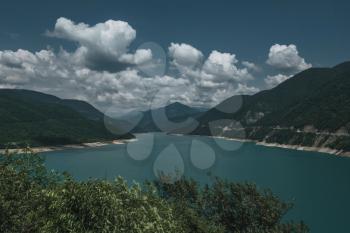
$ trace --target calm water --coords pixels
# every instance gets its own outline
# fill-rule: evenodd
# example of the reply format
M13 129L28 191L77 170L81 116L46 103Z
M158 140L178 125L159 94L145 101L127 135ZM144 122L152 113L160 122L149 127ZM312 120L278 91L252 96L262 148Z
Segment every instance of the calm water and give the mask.
M139 140L125 145L110 145L102 147L89 149L76 149L45 153L47 168L70 172L76 179L85 180L90 177L95 178L112 179L120 174L129 181L142 181L146 179L155 179L159 171L169 173L175 169L179 173L192 177L203 183L212 181L210 174L234 181L254 181L258 186L270 188L276 194L285 200L294 200L295 206L286 217L288 219L303 220L311 227L311 232L320 233L328 233L332 232L343 233L350 233L350 159L337 157L315 152L307 152L259 146L253 144L212 138L192 136L171 136L163 134L143 134L137 136Z

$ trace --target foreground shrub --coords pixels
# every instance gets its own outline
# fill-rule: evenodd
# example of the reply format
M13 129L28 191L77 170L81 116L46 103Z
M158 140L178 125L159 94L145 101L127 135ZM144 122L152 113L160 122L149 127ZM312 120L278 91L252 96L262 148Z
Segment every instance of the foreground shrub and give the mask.
M201 187L193 180L188 180L184 179L171 183L159 181L155 182L159 195L170 202L174 203L175 212L179 218L192 219L193 215L208 219L215 225L220 225L224 227L224 232L250 232L254 233L273 232L280 232L284 233L295 232L308 232L308 228L303 222L299 223L282 223L283 216L292 208L292 204L283 202L268 190L264 190L260 191L254 184L244 183L243 184L230 182L216 178L213 184ZM190 232L196 232L198 224L194 223L189 226Z
M291 206L281 201L271 193L267 191L261 192L253 185L247 184L237 184L218 180L211 186L200 187L193 180L181 180L172 184L161 182L148 183L142 188L136 184L130 187L121 177L112 182L97 180L91 180L84 182L77 182L67 175L56 173L46 170L42 159L28 150L20 154L7 152L0 157L0 232L141 232L172 232L176 233L187 232L207 233L240 232L254 233L265 232L308 232L304 224L282 224L281 219Z
M8 153L2 157L0 168L0 232L151 232L184 232L180 225L174 217L170 204L158 197L155 192L143 193L138 185L129 188L125 181L120 178L113 182L94 180L83 182L77 182L69 178L46 171L39 156L33 155L29 150L20 155Z

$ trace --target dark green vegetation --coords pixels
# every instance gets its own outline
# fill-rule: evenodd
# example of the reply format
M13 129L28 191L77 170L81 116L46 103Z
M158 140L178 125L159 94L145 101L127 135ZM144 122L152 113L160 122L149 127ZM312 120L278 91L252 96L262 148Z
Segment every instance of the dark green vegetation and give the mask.
M44 145L51 145L70 144L122 138L129 138L133 136L129 134L123 135L114 135L105 129L103 120L104 115L88 103L76 100L63 100L53 96L33 91L1 89L0 94L0 146L4 147L9 144L14 144L21 146L28 144L35 146Z
M220 227L225 232L250 232L254 233L271 232L308 232L306 225L302 223L281 223L282 218L293 205L281 201L268 190L259 190L254 184L244 183L234 183L225 181L217 178L211 186L199 187L195 180L181 180L172 184L164 182L155 182L156 187L161 197L172 203L177 217L188 222L185 226L185 232L221 232Z
M232 119L240 123L245 128L245 133L240 135L245 138L261 141L298 145L322 147L328 147L340 150L350 151L350 62L346 62L333 68L312 68L304 71L298 74L270 90L263 91L251 96L235 96L228 99L199 118L200 125L192 134L230 136L235 137L238 135L233 132L239 130L233 124L230 130L212 132L210 125L216 122L214 121L225 119ZM229 108L239 108L233 113L225 113L217 109L227 109ZM216 126L221 125L218 121Z
M176 233L185 232L242 232L267 233L308 232L307 227L302 223L282 223L281 218L292 206L281 201L269 191L260 190L252 184L239 184L216 180L211 186L199 187L196 182L188 180L181 180L172 184L161 182L147 183L143 186L135 185L129 187L123 179L119 178L112 182L100 180L92 180L84 182L74 181L69 175L56 173L46 170L40 157L27 150L20 154L6 153L0 157L0 232L129 232L172 232Z
M175 102L164 107L148 110L136 115L128 114L120 120L128 121L131 126L131 132L134 133L157 132L170 132L174 130L180 125L175 123L183 123L189 118L196 118L202 115L207 109L196 108L187 106L178 102ZM192 121L188 121L188 125L191 125Z

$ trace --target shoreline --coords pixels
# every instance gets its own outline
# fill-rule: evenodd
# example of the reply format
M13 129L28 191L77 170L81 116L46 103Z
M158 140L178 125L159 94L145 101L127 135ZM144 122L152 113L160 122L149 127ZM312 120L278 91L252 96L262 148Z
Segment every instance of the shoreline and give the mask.
M228 140L243 142L251 142L257 145L261 146L279 148L288 149L302 151L307 151L324 153L337 156L340 157L350 157L350 152L341 150L334 149L326 147L314 147L298 145L283 144L275 143L268 143L263 141L259 141L248 139L229 138L220 136L210 136L210 137L223 139Z
M275 143L268 143L263 141L259 141L248 139L238 139L232 138L218 137L212 136L215 138L221 138L221 139L237 141L242 142L251 142L255 144L256 145L268 147L278 148L295 150L302 151L318 152L333 155L340 157L350 157L350 152L341 150L334 149L326 147L314 147L298 145L283 144Z
M205 137L221 139L234 141L243 142L251 142L257 145L261 146L279 148L288 149L302 151L307 151L325 153L331 155L333 155L339 157L349 157L350 159L350 152L348 151L339 150L326 147L314 147L298 145L283 144L275 143L269 143L262 141L258 141L250 139L246 139L232 138L221 136L216 136L198 135L194 135L197 136L205 136ZM171 134L174 135L179 136L183 136L185 135L179 134Z
M332 155L339 157L350 157L350 152L341 150L334 149L326 147L315 147L296 145L282 144L274 143L270 143L255 141L251 141L253 142L257 145L268 147L272 147L279 148L296 150L301 151L308 151L324 153Z
M78 144L71 144L55 146L48 146L30 147L30 150L34 152L35 153L42 153L46 152L59 151L69 149L78 149L95 148L114 144L117 145L121 145L127 143L138 140L135 138L131 139L120 139L109 141L104 141L90 142ZM14 148L12 149L8 149L9 152L20 152L26 149L24 148ZM6 150L7 149L0 149L0 154L3 154Z
M324 153L335 156L340 157L350 157L350 152L348 151L339 150L326 147L314 147L298 145L283 144L275 143L269 143L262 141L258 141L250 139L246 139L232 138L221 136L194 135L174 134L170 134L168 135L181 136L194 136L207 137L215 139L215 138L220 139L232 141L243 142L250 142L256 145L261 146L278 148L295 150L302 151L307 151ZM35 153L40 153L56 151L64 150L69 149L78 149L95 148L114 144L117 145L125 144L130 142L137 141L137 138L130 139L120 139L109 141L102 141L92 142L77 144L72 144L56 146L43 146L29 148ZM11 152L19 152L24 150L26 148L16 148L12 149L8 149ZM0 154L5 153L6 149L0 149Z

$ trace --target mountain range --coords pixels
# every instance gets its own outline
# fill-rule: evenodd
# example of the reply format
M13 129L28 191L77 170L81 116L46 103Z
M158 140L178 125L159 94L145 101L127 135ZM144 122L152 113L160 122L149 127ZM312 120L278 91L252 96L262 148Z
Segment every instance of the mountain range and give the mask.
M181 103L177 102L173 102L163 107L152 109L145 111L141 112L131 113L119 118L119 122L123 122L125 127L130 129L130 132L135 133L158 132L172 132L179 128L186 127L191 127L194 120L202 115L207 109L202 108L190 107Z
M251 95L232 96L210 110L195 108L176 102L160 108L144 111L138 114L129 114L117 119L107 116L88 103L80 100L63 99L50 95L34 91L14 89L0 89L0 146L4 147L10 143L38 145L47 145L66 144L116 139L121 138L133 138L132 133L161 132L219 136L242 139L247 139L261 142L335 149L341 151L350 151L350 62L346 62L331 68L311 68L297 74L274 88Z
M0 136L0 148L12 147L29 145L34 146L76 144L87 142L106 141L117 139L126 139L135 137L131 133L160 132L169 132L179 127L190 127L192 121L186 121L186 119L199 117L207 109L193 108L177 102L168 105L160 108L152 109L136 114L130 114L120 118L113 118L106 115L85 101L69 99L62 99L55 96L35 91L16 89L0 89L0 129L2 133Z

